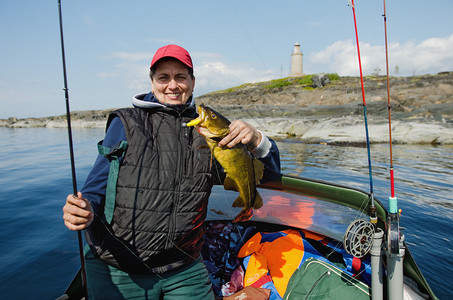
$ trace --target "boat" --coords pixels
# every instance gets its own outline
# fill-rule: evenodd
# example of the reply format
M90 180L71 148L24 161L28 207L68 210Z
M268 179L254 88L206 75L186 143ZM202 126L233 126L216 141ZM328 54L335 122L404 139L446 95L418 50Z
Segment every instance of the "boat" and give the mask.
M401 246L404 251L404 258L402 262L403 278L393 278L387 267L390 265L391 255L387 240L389 229L388 219L389 213L378 199L374 199L377 218L376 228L384 234L379 236L380 242L376 253L372 254L372 246L375 235L373 226L367 220L370 216L370 193L361 190L341 185L306 178L282 175L280 181L260 185L258 189L263 199L264 206L256 211L249 221L237 223L231 222L241 209L230 207L237 196L236 192L223 190L223 186L215 186L210 197L206 222L207 230L202 254L211 276L214 290L219 293L228 286L231 293L240 291L231 290L231 286L238 286L230 282L238 268L242 268L246 275L248 270L242 262L247 258L237 258L238 254L254 236L274 234L274 238L263 243L277 241L276 237L285 236L288 232L300 234L303 245L302 252L292 263L294 274L279 274L274 269L268 272L268 281L262 286L271 290L270 299L301 299L302 295L307 298L316 296L320 299L344 299L339 294L344 293L350 298L351 293L360 295L360 299L373 299L373 289L380 289L379 294L385 295L383 299L393 299L390 280L397 280L402 284L401 299L437 299L413 258L404 240ZM84 299L80 270L63 295L57 299ZM288 282L285 293L280 295L274 287L268 285L279 280ZM372 275L378 277L381 284L372 288ZM320 272L310 270L301 275L301 270L306 267L316 269ZM378 259L380 266L372 265L373 256ZM301 290L301 281L310 284ZM281 260L282 256L278 257L271 255L270 259ZM337 274L335 279L330 275L324 279L325 274ZM280 246L276 244L272 245L274 252ZM371 268L377 268L378 272L374 275ZM248 278L253 278L253 274L249 274ZM326 291L326 285L331 289ZM348 253L352 248L352 254Z

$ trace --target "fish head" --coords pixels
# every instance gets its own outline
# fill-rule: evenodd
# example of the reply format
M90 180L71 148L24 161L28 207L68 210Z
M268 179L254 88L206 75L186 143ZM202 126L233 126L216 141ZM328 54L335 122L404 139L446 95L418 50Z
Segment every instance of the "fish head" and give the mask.
M194 119L187 123L187 126L195 126L200 134L209 140L218 142L229 133L229 126L231 122L226 118L211 108L207 107L202 104L198 106L198 118Z

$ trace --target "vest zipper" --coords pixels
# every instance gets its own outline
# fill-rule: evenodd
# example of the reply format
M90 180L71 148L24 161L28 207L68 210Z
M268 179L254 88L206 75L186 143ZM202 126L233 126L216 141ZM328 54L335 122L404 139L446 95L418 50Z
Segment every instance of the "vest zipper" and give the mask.
M182 175L181 171L183 168L182 163L183 165L182 152L183 152L181 138L182 127L181 116L179 113L176 122L176 134L178 139L177 144L177 162L176 167L175 186L175 190L171 215L169 230L169 234L167 242L167 249L174 248L176 243L174 242L177 220L177 213L180 200L180 186L182 179Z

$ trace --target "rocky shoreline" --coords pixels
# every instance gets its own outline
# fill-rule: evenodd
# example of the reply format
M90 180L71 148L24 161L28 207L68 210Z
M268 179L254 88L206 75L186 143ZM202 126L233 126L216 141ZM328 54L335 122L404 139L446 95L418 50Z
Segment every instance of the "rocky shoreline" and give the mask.
M308 84L306 78L289 78L254 84L246 84L239 87L207 94L197 98L197 103L210 106L230 119L241 119L254 125L270 137L278 139L294 138L307 143L323 143L332 144L353 143L362 144L365 140L365 131L360 82L356 77L343 77L330 80L324 75L311 77ZM404 144L453 144L453 72L444 72L436 75L431 75L391 78L390 83L392 130L392 142ZM385 143L389 142L388 131L387 78L382 76L365 78L364 84L365 88L367 113L370 139L371 143ZM13 117L6 120L0 120L0 127L17 128L42 127L53 128L67 128L66 115L52 117L19 119ZM75 128L104 128L108 114L115 109L78 111L71 112L71 125Z

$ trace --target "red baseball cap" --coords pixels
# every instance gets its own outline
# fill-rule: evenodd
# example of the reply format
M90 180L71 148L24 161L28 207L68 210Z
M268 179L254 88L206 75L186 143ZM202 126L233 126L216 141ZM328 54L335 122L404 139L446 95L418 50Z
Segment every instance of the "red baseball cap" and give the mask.
M181 47L177 45L167 45L158 49L154 55L151 64L150 68L152 68L155 63L159 60L165 57L172 57L176 59L177 59L190 68L193 69L193 67L192 60L188 51Z

